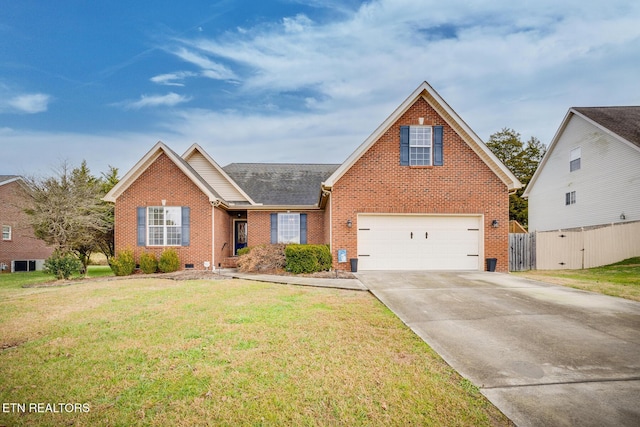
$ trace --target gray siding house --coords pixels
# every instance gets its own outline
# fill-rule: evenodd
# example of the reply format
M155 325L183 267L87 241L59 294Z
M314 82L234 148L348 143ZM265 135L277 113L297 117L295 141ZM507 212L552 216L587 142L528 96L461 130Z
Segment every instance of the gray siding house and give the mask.
M547 152L523 195L529 202L529 231L545 231L602 225L640 220L640 105L619 107L574 107L569 110L550 144Z

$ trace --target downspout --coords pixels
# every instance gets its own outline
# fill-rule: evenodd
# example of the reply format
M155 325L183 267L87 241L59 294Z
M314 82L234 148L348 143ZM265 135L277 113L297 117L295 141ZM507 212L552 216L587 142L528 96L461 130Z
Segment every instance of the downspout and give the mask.
M328 223L329 229L329 248L332 254L333 240L333 231L332 226L333 222L332 203L330 196L332 192L332 187L326 186L323 182L321 185L321 189L319 207L324 209L329 202L329 225Z

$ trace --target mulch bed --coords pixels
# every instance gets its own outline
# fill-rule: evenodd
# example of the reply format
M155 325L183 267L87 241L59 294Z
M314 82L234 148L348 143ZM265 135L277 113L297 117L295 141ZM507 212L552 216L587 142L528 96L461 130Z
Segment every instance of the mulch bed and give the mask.
M133 275L127 276L116 276L89 278L81 278L65 280L53 280L48 282L25 285L22 287L27 288L62 287L89 282L108 281L134 278L159 278L175 280L221 280L230 279L230 277L223 275L216 271L206 270L183 270L171 273L167 273L145 274L138 270ZM295 274L279 269L277 270L268 270L250 273L247 274L260 274L319 278L336 279L356 279L352 273L343 270L319 272L307 274Z

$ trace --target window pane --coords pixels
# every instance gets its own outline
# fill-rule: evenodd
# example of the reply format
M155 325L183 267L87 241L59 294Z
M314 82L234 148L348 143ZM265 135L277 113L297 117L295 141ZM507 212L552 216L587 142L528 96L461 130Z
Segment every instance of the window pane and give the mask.
M278 243L300 243L300 218L299 214L278 214Z
M181 226L181 207L166 207L165 210L165 218L167 226Z
M581 156L581 148L579 147L572 150L571 149L570 156L570 161L572 161L580 158Z
M156 226L163 225L164 223L164 208L160 207L149 207L148 210L148 215L149 225L152 226Z
M148 241L150 246L164 246L164 228L156 226L150 226L148 232L149 236L148 237Z
M412 126L410 129L410 146L431 146L431 127L416 127Z
M570 164L570 171L572 172L580 169L581 161L580 157L576 159L571 161Z
M410 147L410 165L421 166L427 166L431 165L430 157L431 157L431 147Z
M3 226L2 229L2 236L3 240L11 240L11 227L9 226Z
M167 237L166 245L172 245L177 246L181 245L182 240L181 239L181 227L175 227L171 226L171 227L166 227Z

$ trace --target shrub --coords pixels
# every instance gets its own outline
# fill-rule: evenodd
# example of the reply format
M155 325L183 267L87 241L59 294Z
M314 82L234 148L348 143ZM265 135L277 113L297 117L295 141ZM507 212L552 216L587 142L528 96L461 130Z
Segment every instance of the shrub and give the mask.
M244 254L240 255L237 262L238 268L241 272L251 272L283 269L286 263L285 250L285 245L281 244L271 244L269 245L262 245L253 247L248 250Z
M115 257L112 257L110 261L110 266L112 270L116 276L124 276L132 274L136 266L133 251L129 250L125 250L118 252Z
M175 249L169 248L163 251L160 257L158 264L158 268L161 272L166 273L177 271L180 267L180 260L177 253Z
M244 255L250 252L252 248L247 246L247 247L242 248L237 250L237 255L239 256Z
M291 244L287 246L285 251L286 259L286 270L295 274L304 273L310 273L330 270L332 265L332 257L328 246L324 245Z
M155 273L158 269L158 261L154 253L142 253L139 260L140 269L146 274L151 274Z
M69 278L72 274L80 271L83 266L79 259L71 253L57 250L46 260L45 259L44 268L45 272L55 275L56 278L60 280Z

